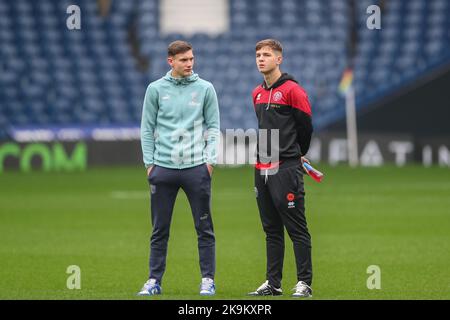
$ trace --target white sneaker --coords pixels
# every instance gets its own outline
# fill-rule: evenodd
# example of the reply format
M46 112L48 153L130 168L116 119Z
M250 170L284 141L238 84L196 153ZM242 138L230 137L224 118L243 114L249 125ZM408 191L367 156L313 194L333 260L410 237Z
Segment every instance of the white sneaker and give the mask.
M294 297L298 297L305 298L312 297L312 291L311 287L306 284L305 282L301 281L299 281L293 289L295 292L291 295Z
M215 284L213 279L207 278L202 278L202 281L200 287L200 295L205 296L211 296L215 294Z
M149 279L144 285L141 290L137 295L142 296L146 296L157 295L161 294L162 290L162 289L155 279Z

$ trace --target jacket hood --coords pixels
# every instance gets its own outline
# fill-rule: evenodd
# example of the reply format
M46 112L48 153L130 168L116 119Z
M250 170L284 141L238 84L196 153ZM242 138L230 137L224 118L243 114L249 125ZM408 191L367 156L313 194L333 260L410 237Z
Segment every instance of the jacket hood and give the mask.
M287 73L282 73L281 77L270 87L267 87L267 86L264 80L261 86L266 90L268 90L276 88L280 86L285 83L285 82L290 80L295 82L298 83L298 81L292 76Z
M198 74L197 74L193 72L190 76L181 78L176 78L171 75L172 70L169 70L164 77L164 79L173 83L176 85L186 85L191 83L197 81L199 77Z

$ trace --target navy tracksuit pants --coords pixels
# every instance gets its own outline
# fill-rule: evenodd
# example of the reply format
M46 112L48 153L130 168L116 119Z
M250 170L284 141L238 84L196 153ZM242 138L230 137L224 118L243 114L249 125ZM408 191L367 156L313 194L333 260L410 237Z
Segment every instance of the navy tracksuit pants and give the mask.
M187 196L191 208L198 239L198 245L200 268L203 277L214 279L215 271L215 239L211 214L210 204L211 194L211 179L206 164L203 164L195 167L184 169L170 169L155 165L152 170L148 178L151 192L151 215L153 230L151 237L150 254L149 264L150 268L149 278L155 279L161 284L166 265L167 249L172 215L175 202L179 189L182 188Z

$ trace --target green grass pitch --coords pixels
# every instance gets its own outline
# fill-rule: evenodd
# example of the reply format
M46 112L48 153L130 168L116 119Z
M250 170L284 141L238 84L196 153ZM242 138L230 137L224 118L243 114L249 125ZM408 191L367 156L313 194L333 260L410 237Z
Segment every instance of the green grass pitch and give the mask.
M163 295L155 298L143 298L135 296L148 275L149 238L151 231L147 183L142 168L94 168L82 173L40 173L22 174L8 171L0 176L0 299L211 299L198 296L200 276L195 232L189 206L182 191L178 196L173 219L166 272L163 283ZM313 245L314 299L450 299L450 172L449 168L395 167L353 169L318 165L327 174L321 185L305 176L307 217ZM250 299L245 295L265 281L265 241L254 197L252 167L242 167L234 169L217 168L214 174L212 205L216 236L217 270L216 277L217 294L213 299ZM290 299L291 289L296 282L292 245L287 237L283 281L284 296L275 299ZM81 268L81 290L68 290L66 268L74 264ZM375 264L381 268L381 289L369 290L366 285L368 277L367 268Z

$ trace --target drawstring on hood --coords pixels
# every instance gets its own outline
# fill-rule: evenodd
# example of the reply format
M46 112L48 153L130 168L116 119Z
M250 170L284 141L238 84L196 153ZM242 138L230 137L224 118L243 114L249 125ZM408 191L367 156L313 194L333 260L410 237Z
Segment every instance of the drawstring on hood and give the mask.
M266 110L269 110L272 96L272 92L273 88L270 89L268 104L267 102Z

